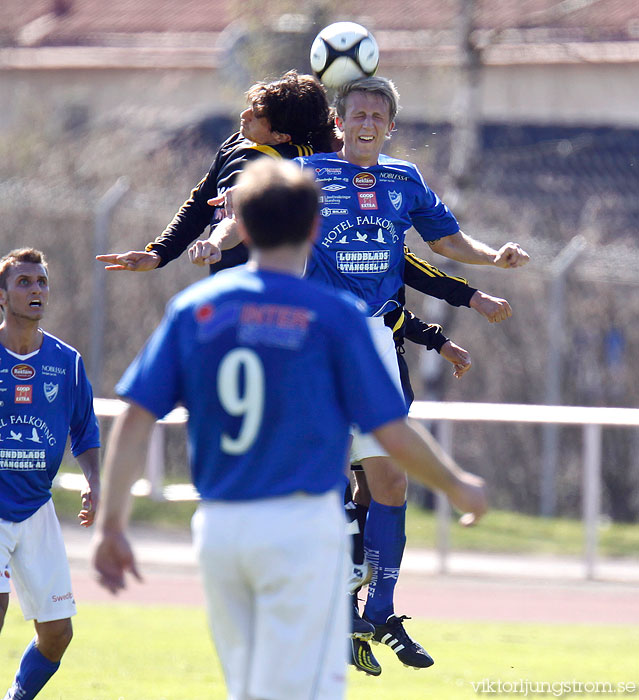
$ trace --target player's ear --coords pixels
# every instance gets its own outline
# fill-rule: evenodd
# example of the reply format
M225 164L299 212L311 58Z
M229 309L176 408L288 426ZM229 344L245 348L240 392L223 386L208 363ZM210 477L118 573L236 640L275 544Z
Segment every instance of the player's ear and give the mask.
M386 139L390 139L391 137L392 132L395 130L395 125L394 121L391 121L387 130L386 137Z
M236 217L236 222L238 235L242 243L243 243L249 247L252 245L252 241L241 219Z
M275 131L272 132L277 145L290 142L292 140L290 135L282 133Z

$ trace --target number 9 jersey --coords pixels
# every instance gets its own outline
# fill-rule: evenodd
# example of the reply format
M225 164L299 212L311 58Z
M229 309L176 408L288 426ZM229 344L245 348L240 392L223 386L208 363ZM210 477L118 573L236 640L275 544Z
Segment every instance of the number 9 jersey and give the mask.
M193 482L203 499L237 501L300 493L320 494L337 487L343 475L350 427L354 423L365 433L406 415L406 405L376 353L364 315L351 295L339 295L318 284L286 274L241 266L219 273L184 290L170 302L163 321L119 382L116 391L161 418L180 402L189 412L188 432Z

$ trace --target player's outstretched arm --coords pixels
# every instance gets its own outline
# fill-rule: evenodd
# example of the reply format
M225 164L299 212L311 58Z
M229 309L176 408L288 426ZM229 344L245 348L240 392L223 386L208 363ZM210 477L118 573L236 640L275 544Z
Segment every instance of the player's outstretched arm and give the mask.
M441 255L460 262L471 264L490 265L503 268L510 268L519 267L529 262L529 256L518 244L510 242L505 244L500 249L496 250L485 244L474 239L461 231L429 242L431 249Z
M446 494L452 505L464 514L460 522L464 525L474 525L487 510L487 497L483 479L461 469L450 456L446 454L430 434L420 425L409 425L406 420L400 419L389 423L373 431L377 439L398 465L419 482L431 488L441 490Z
M144 251L130 251L126 253L117 253L97 255L96 260L106 263L105 268L107 270L147 271L155 269L159 266L161 259L157 253Z
M100 498L100 471L99 448L90 448L76 457L77 461L80 466L87 481L87 485L81 492L81 502L82 506L78 516L80 523L83 527L90 527L93 523L98 509Z
M507 300L489 295L477 289L470 300L469 305L481 315L492 323L497 323L512 317L512 309Z
M131 508L131 486L143 473L149 436L156 419L154 415L136 403L130 403L125 410L115 421L106 447L103 493L92 549L92 565L97 571L99 583L114 594L125 587L125 575L127 571L141 580L133 552L125 535Z
M403 277L405 285L409 286L425 294L441 299L454 306L469 306L471 298L477 290L469 285L464 278L449 275L414 253L404 244L404 270Z

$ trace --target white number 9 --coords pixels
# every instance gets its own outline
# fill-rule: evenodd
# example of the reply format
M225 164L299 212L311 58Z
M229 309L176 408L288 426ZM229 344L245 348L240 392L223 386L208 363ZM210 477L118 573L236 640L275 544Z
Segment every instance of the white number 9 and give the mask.
M243 454L250 449L258 434L262 421L264 405L264 370L260 358L254 351L247 348L238 348L229 352L220 363L217 376L217 391L222 406L230 416L244 416L236 439L223 432L221 438L221 449L228 454L235 455ZM242 369L244 373L244 392L240 394L240 378Z

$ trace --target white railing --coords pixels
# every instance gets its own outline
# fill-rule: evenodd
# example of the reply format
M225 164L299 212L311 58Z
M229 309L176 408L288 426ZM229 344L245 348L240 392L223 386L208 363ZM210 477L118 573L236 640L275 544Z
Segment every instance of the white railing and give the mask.
M639 427L639 409L619 408L447 402L431 402L417 401L411 406L410 417L419 420L441 422L437 437L448 454L454 454L453 437L453 424L460 421L576 425L583 426L583 480L582 511L584 531L584 574L587 579L594 579L597 557L598 526L601 506L601 427ZM187 412L179 407L157 423L152 435L147 460L147 481L137 485L136 493L161 500L193 500L198 497L190 484L163 486L164 472L164 425L186 423ZM437 545L440 572L446 573L449 550L450 507L446 498L437 494ZM98 417L114 417L120 414L126 404L120 400L94 399L95 410Z
M584 531L584 576L590 580L596 577L598 530L601 507L601 430L603 426L630 427L639 427L639 409L621 408L472 403L452 402L414 402L409 415L414 419L443 422L437 435L442 446L449 454L453 454L453 422L458 421L523 423L565 425L581 425L583 429L582 456L583 463L582 482L582 515ZM449 551L450 507L446 498L437 493L437 545L440 572L445 573L447 569L447 560Z

